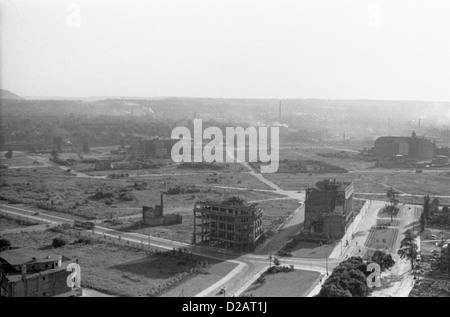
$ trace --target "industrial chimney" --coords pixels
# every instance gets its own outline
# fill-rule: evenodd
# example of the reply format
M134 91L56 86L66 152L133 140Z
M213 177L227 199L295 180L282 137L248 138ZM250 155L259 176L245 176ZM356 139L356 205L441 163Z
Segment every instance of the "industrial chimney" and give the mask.
M279 101L279 122L281 125L281 101Z

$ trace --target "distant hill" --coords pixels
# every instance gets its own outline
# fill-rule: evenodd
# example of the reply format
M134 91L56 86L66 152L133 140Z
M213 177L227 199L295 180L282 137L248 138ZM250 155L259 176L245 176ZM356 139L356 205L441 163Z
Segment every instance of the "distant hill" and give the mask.
M5 100L20 100L25 99L7 90L0 89L0 99Z

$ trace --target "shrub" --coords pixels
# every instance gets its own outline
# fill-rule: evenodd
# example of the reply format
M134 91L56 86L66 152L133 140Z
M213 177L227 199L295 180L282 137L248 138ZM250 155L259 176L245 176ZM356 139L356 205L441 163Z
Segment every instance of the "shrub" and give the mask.
M61 237L56 237L55 239L54 237L52 244L53 248L56 248L61 247L67 244L67 241Z
M278 259L276 256L273 260L274 265L276 266L280 266L280 264L281 264L279 259Z
M4 247L8 247L11 246L11 242L7 239L2 239L4 238L0 239L0 249Z
M278 251L277 254L278 256L285 257L292 257L292 254L288 252L286 252L286 251L282 249Z
M81 237L75 241L75 243L90 244L92 244L92 239L87 237Z

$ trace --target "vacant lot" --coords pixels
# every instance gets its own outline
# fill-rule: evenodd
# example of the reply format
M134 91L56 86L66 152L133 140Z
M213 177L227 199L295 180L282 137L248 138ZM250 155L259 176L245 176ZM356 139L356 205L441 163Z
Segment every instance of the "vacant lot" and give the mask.
M194 187L194 191L190 194L166 195L166 206L170 208L192 206L197 199L223 199L229 196L238 195L249 201L271 198L283 197L274 193L252 191L253 188L268 188L265 184L246 174L216 174L212 173L176 176L142 177L119 179L104 179L77 177L56 167L49 168L4 170L0 171L1 180L0 187L0 198L28 204L51 210L88 218L108 218L135 214L140 212L142 206L153 206L160 203L160 194L180 186L187 187ZM236 187L239 189L227 188L211 188L216 186L223 187Z
M38 167L43 166L45 165L37 161L32 158L29 158L27 154L24 152L17 151L13 151L13 156L10 160L4 156L6 152L2 151L1 153L0 151L0 164L9 165L7 166L16 168L25 167L23 168L32 167Z
M109 294L124 296L150 296L157 288L162 288L165 283L174 283L173 287L177 286L176 282L181 275L188 275L181 283L187 282L196 274L190 274L191 270L200 262L209 262L210 266L206 273L204 283L199 279L195 281L195 286L188 287L205 288L216 282L236 266L232 263L223 266L220 262L183 253L181 257L171 256L167 252L163 254L150 254L146 251L108 243L94 238L91 244L75 243L78 238L78 231L67 229L61 232L47 231L36 233L12 234L3 236L10 240L13 246L37 249L63 255L74 260L78 258L82 272L82 285ZM63 238L69 242L63 247L56 249L51 248L52 239L59 236ZM210 271L214 273L208 277Z
M351 152L355 149L348 149L352 151L347 151L347 148L338 148L319 146L295 146L287 148L282 148L280 151L280 160L283 159L319 160L331 165L340 166L348 170L362 170L372 168L375 164L375 162L370 162L364 161L359 158L359 153ZM336 157L332 157L330 153L335 153ZM342 153L345 158L338 157ZM331 156L329 157L325 157L321 155Z
M253 284L244 292L243 297L253 296L254 297L306 297L310 289L320 277L320 273L309 271L295 270L295 271L287 273L268 274L258 280Z
M27 222L19 220L14 220L0 215L0 234L5 230L10 229L25 228L25 227L37 224L38 223Z

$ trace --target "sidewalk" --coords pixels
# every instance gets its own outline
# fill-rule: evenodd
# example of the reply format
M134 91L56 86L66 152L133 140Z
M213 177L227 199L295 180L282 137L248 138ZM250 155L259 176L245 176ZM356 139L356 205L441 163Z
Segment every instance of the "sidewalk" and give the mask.
M329 258L332 258L344 260L353 256L360 256L364 254L366 250L365 243L370 233L370 229L377 224L378 214L379 210L385 206L387 202L381 201L367 201L367 202L347 230L345 235L330 254ZM345 246L347 240L349 246ZM342 255L341 252L341 247L342 249Z

